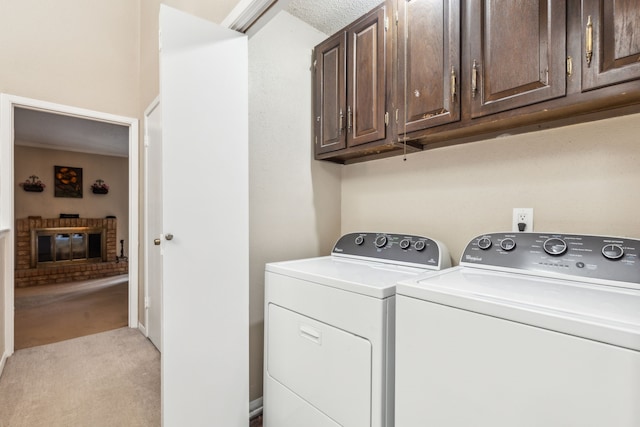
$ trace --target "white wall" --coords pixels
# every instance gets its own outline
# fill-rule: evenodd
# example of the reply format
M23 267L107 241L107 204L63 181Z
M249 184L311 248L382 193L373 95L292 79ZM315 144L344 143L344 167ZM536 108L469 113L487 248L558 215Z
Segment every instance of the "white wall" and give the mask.
M599 121L427 151L409 155L406 162L399 157L346 166L343 172L342 189L342 232L361 230L378 230L422 234L442 240L452 252L453 260L456 265L464 247L475 235L511 229L512 207L534 207L534 230L539 231L615 235L640 238L640 198L637 193L640 180L640 115L636 114Z
M138 117L139 89L139 2L128 0L58 0L54 1L32 0L1 0L0 6L0 92L130 117Z
M327 37L323 34L285 12L281 12L249 40L250 209L250 396L252 400L262 396L264 267L267 262L324 255L328 255L340 232L340 166L313 160L311 119L312 115L312 83L310 71L313 47Z

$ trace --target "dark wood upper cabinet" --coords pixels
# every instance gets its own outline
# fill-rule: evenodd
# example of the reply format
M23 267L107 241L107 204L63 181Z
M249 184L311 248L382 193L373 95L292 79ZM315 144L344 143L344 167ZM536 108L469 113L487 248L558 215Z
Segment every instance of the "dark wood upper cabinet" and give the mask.
M582 90L588 90L632 80L640 79L640 0L582 0L582 44L583 48L582 67Z
M347 146L353 146L385 139L386 135L385 116L386 97L385 92L386 75L385 58L385 8L382 7L371 12L348 28L347 32L348 40L347 50L348 54L347 69L348 80L347 85Z
M398 0L398 28L397 32L398 58L398 75L396 92L398 96L398 134L408 133L447 123L458 121L460 117L459 86L460 66L460 0Z
M468 0L466 11L466 42L469 47L469 63L465 64L469 85L464 89L471 92L471 117L479 117L548 100L565 95L566 89L566 1L559 0Z
M351 163L514 133L566 125L640 111L640 0L387 0L315 48L315 158L342 163Z
M345 58L346 34L340 33L330 38L315 48L315 140L316 154L325 153L346 148L346 135L345 120L347 108L346 103L346 77Z
M386 140L386 59L385 6L374 10L316 47L314 51L315 59L315 151L316 157L326 154L332 157L332 153L369 143Z

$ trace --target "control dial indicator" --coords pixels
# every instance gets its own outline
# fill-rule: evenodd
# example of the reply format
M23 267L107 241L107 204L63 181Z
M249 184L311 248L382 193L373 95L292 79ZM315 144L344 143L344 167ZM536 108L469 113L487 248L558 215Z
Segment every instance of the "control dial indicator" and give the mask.
M364 237L360 235L356 237L354 243L359 246L363 244L364 242Z
M400 241L399 245L401 249L407 249L410 247L411 243L412 242L408 239L404 239Z
M616 260L621 258L624 254L624 250L621 246L614 244L607 244L609 245L605 245L602 249L602 253L605 258L612 260Z
M510 251L516 248L516 242L511 238L504 238L500 243L500 247L505 251Z
M421 251L425 249L426 244L424 240L420 240L415 242L414 247L417 251Z
M492 242L490 238L486 237L483 237L479 239L477 244L480 249L485 250L489 249L492 245Z
M565 253L567 249L567 245L565 241L559 238L549 238L543 243L543 247L546 253L553 256L557 256L561 255Z
M378 236L377 236L374 242L375 246L378 248L383 248L387 243L387 237L384 235L380 235Z

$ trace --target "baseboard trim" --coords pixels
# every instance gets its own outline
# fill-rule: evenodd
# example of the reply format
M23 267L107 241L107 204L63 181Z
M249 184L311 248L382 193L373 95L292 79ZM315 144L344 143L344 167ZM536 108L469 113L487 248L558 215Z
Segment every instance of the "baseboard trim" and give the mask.
M249 409L249 419L252 419L262 414L263 410L263 397L254 400L250 402Z
M9 356L5 353L3 353L1 358L0 359L0 377L2 374L4 369L5 363L8 357Z

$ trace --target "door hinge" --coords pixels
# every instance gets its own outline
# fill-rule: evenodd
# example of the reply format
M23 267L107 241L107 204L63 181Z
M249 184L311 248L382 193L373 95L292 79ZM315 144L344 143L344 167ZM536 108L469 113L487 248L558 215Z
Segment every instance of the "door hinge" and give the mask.
M399 20L399 14L397 9L395 12L395 22L396 26L398 26Z
M147 134L145 132L144 139L144 147L149 147L149 138Z
M385 31L388 31L389 25L389 20L387 15L384 19L384 27Z
M389 113L387 112L385 112L385 125L388 126L389 122Z
M313 68L316 69L317 61L318 60L314 60L313 63Z
M147 309L151 306L150 305L149 297L145 297L144 301L145 307L145 309Z

